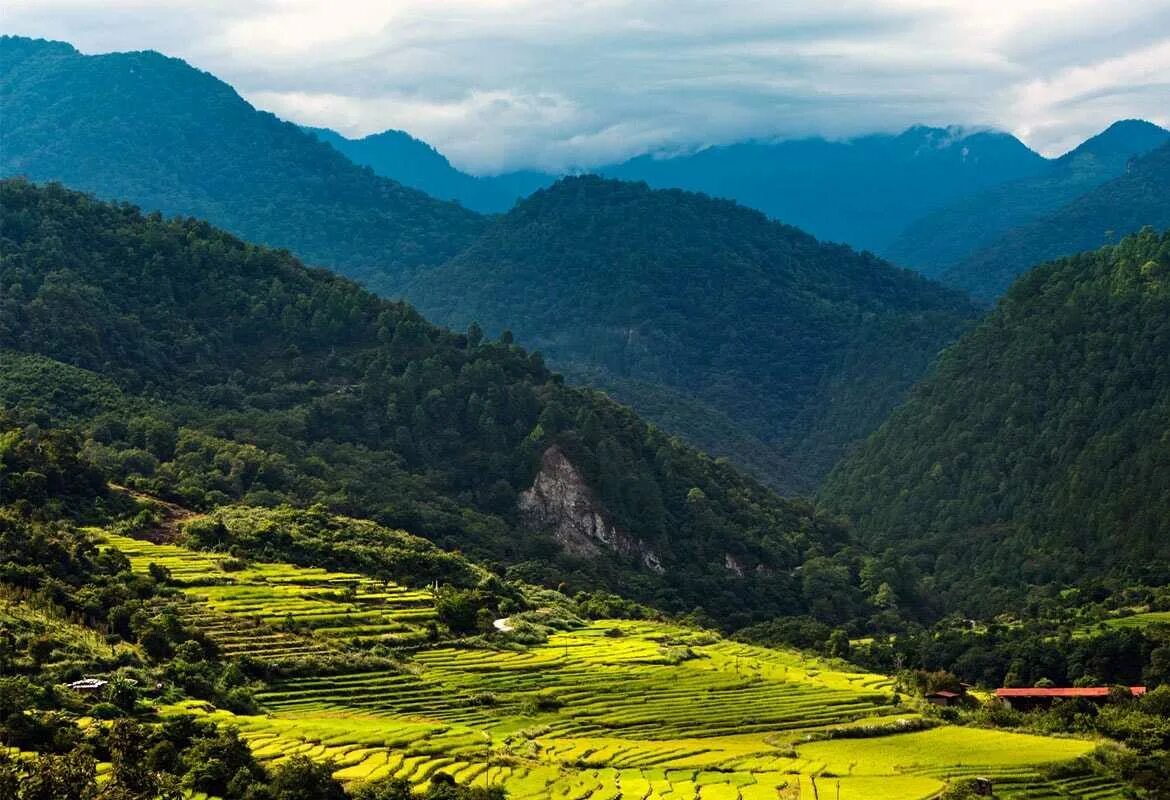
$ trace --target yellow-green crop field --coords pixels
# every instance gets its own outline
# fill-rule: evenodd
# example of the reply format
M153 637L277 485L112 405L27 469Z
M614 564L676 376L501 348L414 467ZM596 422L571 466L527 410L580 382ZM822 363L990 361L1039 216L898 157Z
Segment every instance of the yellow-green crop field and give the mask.
M753 647L662 622L608 620L553 635L543 645L497 649L427 646L418 627L434 615L429 594L348 574L276 564L256 564L226 572L215 555L107 535L143 571L152 562L168 568L189 599L191 620L205 622L226 652L276 659L333 651L350 642L409 641L414 647L400 669L298 677L269 685L256 696L266 713L241 717L196 702L167 711L194 711L238 728L260 758L278 760L297 753L335 762L338 777L348 782L395 775L421 785L441 771L464 783L503 785L514 800L925 800L935 797L952 778L991 777L1001 798L1109 800L1123 797L1121 787L1070 769L1059 779L1046 778L1047 770L1090 752L1095 742L944 725L923 730L910 722L920 715L898 702L889 679L793 652Z

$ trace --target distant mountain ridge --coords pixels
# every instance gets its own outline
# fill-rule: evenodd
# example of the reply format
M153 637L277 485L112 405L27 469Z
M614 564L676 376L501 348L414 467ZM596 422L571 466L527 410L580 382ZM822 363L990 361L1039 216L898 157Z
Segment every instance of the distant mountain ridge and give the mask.
M1129 162L1121 175L1094 187L1070 202L1031 222L1010 230L949 269L939 277L942 281L988 301L995 299L1019 276L1038 263L1112 243L1147 226L1162 229L1170 225L1170 141L1154 150Z
M1116 123L1059 158L1037 174L998 185L928 215L911 224L882 254L897 263L917 270L931 277L940 277L965 259L1012 230L1037 220L1097 186L1123 174L1131 160L1146 154L1170 140L1170 132L1142 120L1124 120ZM1066 252L1084 249L1073 245Z
M709 147L684 155L646 154L621 163L595 167L584 171L622 180L643 181L656 188L679 188L734 200L782 222L800 227L821 239L846 243L858 249L881 250L901 229L929 211L988 187L1042 171L1047 161L1007 133L915 126L899 134L874 134L841 141L816 138L770 142L756 141ZM326 129L311 130L355 161L403 183L486 212L503 211L533 191L551 184L558 176L529 171L477 178L453 168L434 148L398 130L352 140Z
M597 171L609 177L644 181L657 188L681 188L735 200L785 223L800 227L818 238L880 253L902 228L928 212L984 188L1039 172L1046 161L1016 138L1007 133L915 126L899 134L873 134L843 141L815 139L744 143L706 148L692 155L672 158L645 156Z
M480 213L506 212L519 199L552 182L556 177L534 171L522 171L487 177L472 176L453 167L447 159L432 146L403 131L389 130L357 139L349 139L330 129L305 127L306 131L328 144L356 163L370 168L377 174L388 177L440 199L454 201Z
M940 349L952 341L977 312L962 295L844 246L827 244L733 202L677 190L655 190L643 184L584 176L565 179L536 193L492 224L475 244L443 266L418 272L405 292L431 319L459 328L478 321L492 334L508 328L571 377L605 388L664 427L716 455L731 457L783 491L808 490L846 447L875 428Z
M402 271L449 257L472 241L484 224L481 217L452 203L442 202L360 167L297 127L251 107L227 84L180 61L151 51L89 56L64 43L0 36L0 116L4 119L0 144L0 175L60 181L103 197L131 201L146 209L199 216L258 242L291 249L310 262L335 268L374 287L392 292Z

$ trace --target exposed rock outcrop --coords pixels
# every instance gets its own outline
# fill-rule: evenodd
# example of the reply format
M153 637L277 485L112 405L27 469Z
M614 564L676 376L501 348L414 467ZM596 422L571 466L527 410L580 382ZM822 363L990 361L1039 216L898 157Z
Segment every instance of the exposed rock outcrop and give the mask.
M520 494L519 507L524 524L533 529L551 531L555 539L567 552L580 556L596 556L607 550L637 558L643 566L658 573L665 571L658 555L641 540L616 526L594 491L560 448L554 444L544 452L540 468L531 487Z

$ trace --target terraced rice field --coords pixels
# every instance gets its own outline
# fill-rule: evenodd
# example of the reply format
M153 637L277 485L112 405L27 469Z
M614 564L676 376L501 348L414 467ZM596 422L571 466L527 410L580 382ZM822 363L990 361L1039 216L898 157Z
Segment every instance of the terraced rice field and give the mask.
M1170 611L1153 611L1110 618L1104 621L1105 625L1115 628L1140 628L1152 625L1170 625Z
M252 562L242 569L224 569L233 566L225 556L193 551L175 545L160 545L111 534L102 534L105 541L128 555L135 570L145 571L151 562L165 567L190 601L189 619L205 630L227 655L277 660L329 653L339 645L352 644L362 646L381 644L397 647L426 641L425 625L436 617L430 593L347 573L275 563Z
M198 703L184 707L237 727L260 758L278 760L298 753L336 762L340 779L355 782L392 774L422 785L441 770L461 782L504 786L514 800L930 800L953 779L987 775L1008 800L1121 800L1121 788L1086 774L1047 780L1045 768L1070 762L1092 749L1094 743L950 726L868 738L824 738L839 729L916 718L915 711L896 704L891 682L883 676L842 670L839 665L789 652L752 647L668 624L611 620L552 635L542 646L493 650L419 645L401 670L304 677L277 682L258 694L266 714L240 717ZM265 563L226 573L214 555L108 536L142 571L152 562L166 566L189 598L189 617L202 623L227 653L277 660L353 641L393 641L404 627L409 638L434 614L427 595L352 575Z

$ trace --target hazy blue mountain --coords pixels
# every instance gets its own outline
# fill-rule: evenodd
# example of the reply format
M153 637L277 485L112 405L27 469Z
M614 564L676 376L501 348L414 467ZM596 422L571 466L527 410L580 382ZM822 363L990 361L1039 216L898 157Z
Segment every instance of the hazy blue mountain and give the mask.
M1116 123L1050 164L1036 175L999 185L930 214L910 225L882 254L896 263L913 268L931 276L940 275L982 247L989 245L1013 228L1027 224L1055 210L1096 186L1123 174L1132 159L1153 150L1170 139L1170 132L1148 122L1127 119Z
M394 290L400 271L450 257L472 240L484 223L481 217L452 203L439 201L357 165L302 130L250 106L228 84L179 60L148 51L88 56L63 43L4 36L0 41L0 176L22 175L37 181L56 180L103 197L130 201L146 209L197 216L261 243L288 248L311 263L331 267L381 290Z
M994 185L1039 173L1046 167L1046 160L1009 134L915 127L897 135L872 135L846 141L817 139L745 143L709 148L690 155L669 158L647 155L598 171L609 177L645 181L653 187L681 188L735 200L781 221L801 228L822 239L846 243L856 248L880 252L911 222L934 210Z
M309 132L332 146L355 163L369 167L376 173L425 192L436 198L455 201L471 209L484 213L502 212L511 208L517 200L552 182L556 177L535 171L521 171L486 177L472 176L453 167L447 159L432 146L402 131L391 130L357 139L350 139L332 130L321 128L304 128Z
M966 291L978 298L990 301L1002 294L1016 277L1038 263L1109 244L1146 226L1162 229L1170 225L1170 142L1130 163L1123 174L1090 190L1076 199L1041 218L1011 230L943 273L941 281Z

